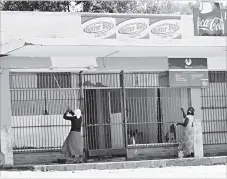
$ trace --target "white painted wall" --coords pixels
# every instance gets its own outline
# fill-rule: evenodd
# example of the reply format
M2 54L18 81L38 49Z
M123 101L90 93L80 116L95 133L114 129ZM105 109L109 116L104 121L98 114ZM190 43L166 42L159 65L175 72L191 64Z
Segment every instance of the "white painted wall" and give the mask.
M1 44L12 41L12 40L17 39L40 38L76 38L83 39L88 37L84 34L81 27L81 17L80 13L76 13L72 12L71 13L65 12L28 12L0 11L1 21ZM192 37L194 32L193 25L192 16L182 16L181 25L181 30L183 38L188 38Z

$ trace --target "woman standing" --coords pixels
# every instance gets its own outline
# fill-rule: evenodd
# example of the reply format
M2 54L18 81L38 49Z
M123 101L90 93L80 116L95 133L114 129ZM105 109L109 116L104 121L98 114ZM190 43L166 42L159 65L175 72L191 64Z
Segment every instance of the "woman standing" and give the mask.
M71 128L70 132L63 145L62 150L66 158L73 158L74 163L82 163L83 155L83 143L81 133L82 115L80 109L77 109L73 112L72 110L66 109L68 110L64 113L63 118L66 120L70 120L71 122ZM67 116L68 113L72 115L71 116Z
M183 149L184 157L194 157L194 130L193 126L195 111L193 107L189 107L187 111L187 116L185 113L183 108L181 108L181 112L182 110L184 120L183 123L178 123L175 125L180 125L184 127L183 136L183 141L182 145Z

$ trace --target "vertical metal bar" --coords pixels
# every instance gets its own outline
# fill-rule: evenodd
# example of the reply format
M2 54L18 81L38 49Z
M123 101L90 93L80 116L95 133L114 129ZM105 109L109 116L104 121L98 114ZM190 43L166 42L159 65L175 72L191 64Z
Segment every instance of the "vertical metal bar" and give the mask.
M85 162L87 162L88 156L87 140L87 124L86 117L85 115L86 111L84 107L84 94L83 79L84 75L83 77L83 71L80 71L78 75L79 79L79 87L80 89L79 94L80 98L79 99L79 103L80 109L83 115L83 121L82 125L83 129L83 133L84 149L84 158Z
M108 105L108 122L109 120L108 124L110 128L110 147L109 146L108 150L107 154L108 152L108 157L111 157L112 155L110 148L113 148L112 147L111 143L112 145L111 141L112 143L111 138L111 133L112 135L111 130L111 98L110 91L109 89L107 93Z
M123 69L120 73L120 82L121 92L121 96L122 112L122 118L124 123L125 135L124 137L125 141L125 148L127 151L128 147L128 143L127 132L128 127L127 129L127 122L126 107L126 101L125 88L124 81L125 83L124 78L124 73ZM127 154L126 156L126 161L127 159Z
M203 126L203 131L205 129L206 125L205 120L204 122L204 118L206 118L206 113L204 109L204 93L205 89L203 87L201 90L201 95L202 103L201 108L203 112L203 120L202 118ZM206 141L206 137L203 133L203 143L207 142Z
M221 139L222 133L222 128L220 124L222 124L222 122L220 116L220 112L222 105L222 95L220 91L221 89L221 81L215 85L217 85L217 92L216 103L216 107L217 107L215 111L216 115L215 120L216 126L214 126L214 131L217 128L219 132L217 134L217 139L218 143L222 143L222 137ZM220 76L220 81L222 77L222 72L218 72L218 73Z
M161 123L162 119L160 118L162 118L161 109L161 101L160 88L158 88L157 91L157 109L158 113L157 117L158 127L158 137L157 135L158 139L158 143L162 143L162 130Z
M225 75L224 79L224 83L225 83L223 88L224 92L223 94L225 99L225 103L223 111L223 120L225 120L225 131L226 129L225 133L227 130L227 71L224 71L224 75ZM225 141L226 144L227 142L227 135L224 135Z
M221 81L220 85L219 83L219 95L221 99L218 101L220 102L219 105L220 109L217 111L219 111L218 115L219 113L219 119L218 123L222 131L226 130L225 129L224 127L224 123L223 119L224 119L222 115L223 113L222 114L222 110L224 107L224 94L222 90L223 88L224 81ZM220 136L221 143L224 143L225 142L223 133L221 133ZM222 73L223 80L224 78L224 71L220 73ZM222 130L223 129L225 130Z

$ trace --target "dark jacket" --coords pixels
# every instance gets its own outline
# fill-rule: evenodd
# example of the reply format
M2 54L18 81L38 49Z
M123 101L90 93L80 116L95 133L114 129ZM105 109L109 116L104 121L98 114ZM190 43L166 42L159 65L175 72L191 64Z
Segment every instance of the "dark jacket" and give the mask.
M71 122L71 131L74 131L81 132L82 118L81 116L78 120L77 116L74 116L74 112L70 112L70 114L73 116L67 116L67 112L65 112L63 116L64 119L66 120L70 120Z

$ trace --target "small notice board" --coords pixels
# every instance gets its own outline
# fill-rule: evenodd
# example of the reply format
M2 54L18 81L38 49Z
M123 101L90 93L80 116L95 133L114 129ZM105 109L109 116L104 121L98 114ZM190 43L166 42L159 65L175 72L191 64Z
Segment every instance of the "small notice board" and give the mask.
M169 67L169 81L170 87L206 87L209 85L208 70L207 62L207 58L170 58L168 59Z

